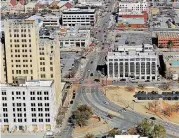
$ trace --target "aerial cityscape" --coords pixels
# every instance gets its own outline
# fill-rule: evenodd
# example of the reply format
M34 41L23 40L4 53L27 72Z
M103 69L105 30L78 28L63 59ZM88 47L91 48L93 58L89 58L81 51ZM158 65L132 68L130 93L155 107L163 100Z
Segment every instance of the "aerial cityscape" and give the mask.
M1 34L0 57L1 64L0 79L0 132L2 138L179 138L179 0L1 0Z

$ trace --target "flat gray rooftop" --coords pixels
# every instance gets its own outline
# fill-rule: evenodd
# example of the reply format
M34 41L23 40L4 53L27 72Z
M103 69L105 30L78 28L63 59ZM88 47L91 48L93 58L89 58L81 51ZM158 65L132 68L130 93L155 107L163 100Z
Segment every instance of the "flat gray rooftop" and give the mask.
M151 34L146 32L132 32L126 33L128 32L121 32L123 33L119 32L121 33L116 33L121 37L116 37L115 42L115 46L123 45L127 44L125 45L141 45L142 43L147 44L152 44Z

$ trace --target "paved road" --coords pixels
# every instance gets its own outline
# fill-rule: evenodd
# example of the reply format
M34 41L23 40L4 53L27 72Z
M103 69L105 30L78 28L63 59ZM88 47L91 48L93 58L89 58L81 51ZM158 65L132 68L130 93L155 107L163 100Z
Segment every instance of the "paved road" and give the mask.
M122 111L122 108L114 104L107 100L103 94L98 89L99 85L94 82L91 79L90 73L91 74L92 72L95 76L97 74L96 70L97 64L103 63L104 61L104 57L106 56L109 45L102 45L108 40L103 36L107 35L107 28L109 24L108 23L110 19L111 13L106 13L106 15L102 18L101 19L98 24L99 28L100 28L98 33L94 32L94 36L99 40L98 46L99 45L98 49L102 49L100 48L103 47L105 48L100 51L94 51L90 56L88 59L88 62L84 71L84 73L82 76L81 86L77 92L76 100L72 106L74 108L71 111L77 108L77 101L79 102L80 101L84 104L86 104L92 107L94 113L96 114L105 120L106 120L114 127L118 127L121 129L126 129L132 126L134 126L139 122L145 118L149 118L149 116L145 116L143 115L130 110L125 111L127 112ZM61 134L61 138L70 138L70 137L72 133L73 129L70 125L70 124L66 123L65 129L63 130ZM170 123L166 123L162 121L157 120L156 122L162 123L166 128L169 131L175 132L179 132L179 126ZM110 10L114 7L115 3L114 1L111 1L111 5L110 3L108 9ZM110 113L115 114L115 116L111 119L106 116ZM88 84L89 82L93 84ZM105 104L106 102L110 104ZM93 61L93 63L90 62Z

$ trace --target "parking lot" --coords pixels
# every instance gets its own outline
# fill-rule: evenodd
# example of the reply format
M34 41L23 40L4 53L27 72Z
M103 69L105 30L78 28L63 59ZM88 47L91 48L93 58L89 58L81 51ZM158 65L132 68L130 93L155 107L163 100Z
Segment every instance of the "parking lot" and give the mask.
M61 52L61 57L60 55L61 59L61 63L62 77L63 77L69 73L70 71L71 73L71 69L75 66L74 60L75 62L75 60L80 58L80 53L78 52L79 53L73 52Z
M164 100L179 100L179 91L165 92L163 92L159 94L158 92L153 91L151 92L139 91L133 96L138 100L159 100L160 98Z
M146 32L139 32L135 31L137 32L126 33L128 32L120 32L116 33L115 38L115 46L123 45L127 44L125 45L141 45L142 43L147 44L152 44L151 34Z

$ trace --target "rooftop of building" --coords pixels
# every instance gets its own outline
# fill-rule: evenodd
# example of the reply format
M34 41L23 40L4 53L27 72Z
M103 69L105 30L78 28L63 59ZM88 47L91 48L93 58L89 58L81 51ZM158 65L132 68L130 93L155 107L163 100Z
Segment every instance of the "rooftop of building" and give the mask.
M133 58L134 57L141 57L148 58L146 57L151 58L155 57L155 58L159 56L156 54L156 52L151 51L153 52L149 51L151 52L140 52L134 51L120 52L116 51L118 52L108 52L108 57L112 57L123 56L127 57L125 56Z
M27 20L36 20L43 19L41 20L46 19L50 19L48 20L53 19L57 19L61 18L54 14L44 14L46 15L36 14L38 15L33 15L26 19Z
M27 81L23 84L16 85L14 84L2 84L1 82L0 86L3 87L13 87L11 86L20 87L38 87L36 86L41 87L51 87L53 83L53 80L29 80L31 81Z
M71 29L66 29L66 31L63 29L62 28L59 34L59 38L61 39L72 38L76 39L74 38L78 39L85 38L89 37L90 33L90 30L82 30L74 28L69 28Z
M138 3L147 3L147 1L145 0L122 0L118 3L120 4L121 3L127 4Z
M95 12L95 9L88 9L74 8L68 8L70 9L66 9L62 12L64 13L68 12L67 13L69 12L72 13L85 12Z
M179 31L178 33L176 32L160 32L158 33L157 34L158 38L179 38Z
M119 16L118 21L119 22L120 22L128 24L145 24L145 22L144 18L122 18L124 17L120 18Z
M134 45L148 44L152 44L151 34L147 32L139 32L135 31L137 32L132 32L130 33L126 32L122 32L121 34L121 32L116 35L115 42L115 46L119 47L117 46L121 45L131 45L136 46Z

